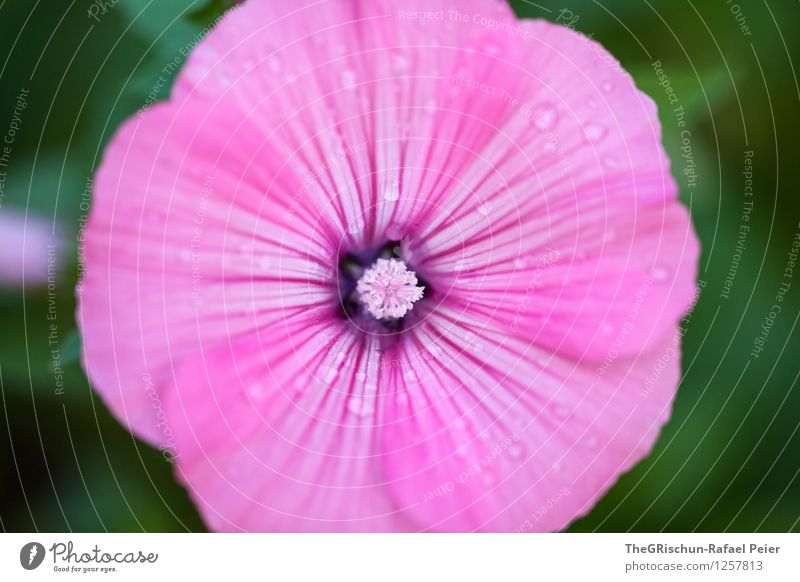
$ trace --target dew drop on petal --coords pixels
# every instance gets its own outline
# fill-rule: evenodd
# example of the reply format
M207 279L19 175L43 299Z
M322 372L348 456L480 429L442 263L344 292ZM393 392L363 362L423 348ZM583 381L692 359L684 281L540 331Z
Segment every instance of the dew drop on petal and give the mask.
M656 265L652 270L651 274L654 280L661 281L666 281L669 277L669 272L664 266Z
M277 57L273 56L268 60L268 64L270 71L274 74L278 74L281 69L281 62Z
M560 418L566 418L568 417L570 413L570 409L568 407L561 405L555 407L554 412L555 415Z
M365 223L363 218L356 218L348 227L348 232L351 234L356 234L362 231L365 227Z
M252 399L257 400L261 400L265 396L266 392L263 384L257 382L250 386L248 392Z
M604 138L606 134L606 130L604 126L597 124L591 123L584 126L584 136L587 142L594 144L600 142Z
M552 104L547 103L539 105L534 111L532 118L535 126L539 129L544 131L552 129L555 125L558 118L558 114L556 109Z
M393 69L396 74L404 73L408 71L410 67L410 61L405 55L401 54L396 54L393 59Z
M374 405L371 399L364 399L356 397L348 399L347 409L353 414L359 417L366 417L370 415L374 412Z
M353 89L356 84L356 73L350 69L345 69L342 74L342 81L344 88L349 89Z
M608 81L605 81L601 86L602 90L607 93L611 93L612 92L614 87L612 83Z
M384 192L384 200L389 201L395 201L400 198L400 194L399 181L395 180L387 186Z
M473 268L473 264L471 260L467 259L461 259L456 262L453 270L457 273L469 273Z
M454 420L452 424L453 428L457 430L462 431L466 430L468 425L466 421L463 417L459 417Z
M542 152L547 156L551 156L556 153L557 149L556 144L552 141L547 141L542 147Z

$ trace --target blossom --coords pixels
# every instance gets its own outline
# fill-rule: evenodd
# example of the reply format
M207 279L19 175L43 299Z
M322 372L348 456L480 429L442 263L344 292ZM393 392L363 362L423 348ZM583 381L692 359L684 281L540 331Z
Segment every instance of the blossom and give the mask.
M697 243L662 147L655 105L599 44L568 28L539 20L517 20L506 3L493 0L248 1L231 11L191 54L167 101L126 122L106 149L97 177L86 237L85 276L78 291L85 367L95 388L120 421L152 445L174 451L175 470L210 528L223 531L541 531L561 529L588 511L620 475L649 453L669 413L680 378L679 322L695 294Z
M4 209L0 210L0 285L8 287L13 286L38 287L47 283L49 273L54 276L58 260L58 247L61 246L53 232L53 226L40 218Z

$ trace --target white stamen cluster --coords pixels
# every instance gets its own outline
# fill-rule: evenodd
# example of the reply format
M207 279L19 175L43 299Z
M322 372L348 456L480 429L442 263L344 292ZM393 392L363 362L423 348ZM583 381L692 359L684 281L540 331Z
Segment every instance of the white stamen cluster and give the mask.
M359 295L359 300L376 319L401 318L413 308L413 304L423 297L424 287L419 287L417 277L413 271L408 270L404 262L396 259L378 259L375 264L366 271L357 283L357 291Z

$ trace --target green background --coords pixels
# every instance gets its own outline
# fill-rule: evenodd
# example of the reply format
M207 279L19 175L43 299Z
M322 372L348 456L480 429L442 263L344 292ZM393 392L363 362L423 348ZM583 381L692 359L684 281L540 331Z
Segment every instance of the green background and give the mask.
M800 531L800 394L797 388L800 342L796 325L800 311L800 273L789 290L759 358L750 353L782 280L791 244L800 229L799 87L792 57L798 56L800 3L741 1L739 6L750 34L740 28L734 1L562 0L555 2L512 2L519 15L556 20L565 8L578 17L573 26L604 44L660 106L666 147L676 169L682 169L680 130L651 63L660 60L685 110L698 177L692 190L676 172L703 246L700 277L706 284L686 329L683 354L685 378L678 393L673 415L652 455L626 474L589 515L572 525L573 531ZM0 0L0 128L10 121L19 90L30 89L29 106L13 150L4 204L59 223L69 249L55 291L59 345L64 364L64 394L56 393L48 338L47 291L0 290L0 528L7 531L202 531L200 519L160 453L134 440L109 414L91 390L77 361L73 289L78 276L76 237L82 215L81 196L107 140L119 123L143 105L162 68L223 10L224 0L121 0L96 22L86 15L92 2L60 0ZM744 250L728 299L720 296L736 247L744 200L744 151L753 151L754 203Z

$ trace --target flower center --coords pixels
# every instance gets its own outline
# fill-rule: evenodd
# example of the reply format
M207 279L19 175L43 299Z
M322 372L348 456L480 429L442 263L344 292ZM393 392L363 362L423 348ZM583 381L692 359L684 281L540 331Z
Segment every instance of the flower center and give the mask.
M416 274L407 268L406 264L401 260L393 259L378 259L375 263L363 273L356 285L359 300L366 308L369 313L377 319L394 319L401 318L413 308L414 303L421 299L423 295L424 287L418 286L418 280Z

